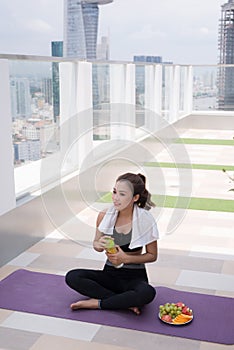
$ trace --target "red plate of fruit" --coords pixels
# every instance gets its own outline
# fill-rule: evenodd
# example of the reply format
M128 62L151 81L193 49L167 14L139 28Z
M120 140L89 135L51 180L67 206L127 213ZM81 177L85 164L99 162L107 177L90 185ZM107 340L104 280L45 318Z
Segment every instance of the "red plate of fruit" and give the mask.
M158 316L161 321L167 324L174 325L184 325L190 323L193 319L193 311L186 305L182 302L179 302L175 303L165 303L164 305L160 305L159 308L159 312Z

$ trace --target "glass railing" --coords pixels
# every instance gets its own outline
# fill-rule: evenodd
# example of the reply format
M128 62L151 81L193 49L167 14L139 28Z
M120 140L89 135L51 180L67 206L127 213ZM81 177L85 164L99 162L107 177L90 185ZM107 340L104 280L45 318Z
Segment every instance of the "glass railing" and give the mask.
M14 155L14 165L17 167L39 160L52 154L59 150L59 130L58 126L59 120L59 78L58 63L14 60L9 62L11 107L12 123L12 135Z
M102 64L94 63L92 65L92 82L93 86L92 90L93 102L93 139L101 141L102 140L110 140L110 64L106 63Z
M219 77L218 75L219 71L217 66L194 66L193 69L193 110L198 111L213 111L219 109L218 100L218 81Z
M26 56L0 55L0 58L7 60L9 65L10 104L12 127L12 145L15 173L16 197L36 189L41 183L40 173L42 159L52 159L58 154L70 152L73 156L66 156L66 160L63 164L64 174L68 174L79 169L87 154L99 144L111 140L118 139L136 141L147 133L156 131L160 124L159 119L171 124L192 113L214 112L219 113L226 111L234 110L234 104L232 99L233 83L232 74L234 66L202 66L122 62L91 62L61 59ZM48 171L48 183L51 175Z
M219 113L234 112L234 67L233 63L228 65L205 65L193 66L193 111L202 111Z

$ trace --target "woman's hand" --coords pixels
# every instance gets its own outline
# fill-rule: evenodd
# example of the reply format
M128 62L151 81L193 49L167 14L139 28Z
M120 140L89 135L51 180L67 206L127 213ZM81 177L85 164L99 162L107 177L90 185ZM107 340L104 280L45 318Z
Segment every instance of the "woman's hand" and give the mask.
M110 261L115 265L119 265L123 263L126 264L143 264L156 261L157 259L157 250L158 252L157 245L157 241L153 241L146 246L146 251L145 253L135 254L126 253L118 246L116 246L118 251L116 254L110 254L106 253L107 256Z
M118 246L117 245L115 246L117 249L117 253L113 254L113 253L111 254L107 252L106 253L107 256L109 261L113 264L115 265L119 265L124 263L126 255L122 249Z
M106 240L107 236L103 236L99 237L100 238L94 240L93 245L95 250L101 252L105 250L106 244Z

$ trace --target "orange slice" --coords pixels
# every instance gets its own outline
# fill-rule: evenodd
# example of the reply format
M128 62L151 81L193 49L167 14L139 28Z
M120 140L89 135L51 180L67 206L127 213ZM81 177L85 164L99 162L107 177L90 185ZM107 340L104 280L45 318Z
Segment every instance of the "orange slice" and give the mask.
M188 315L181 313L183 314L181 314L177 316L181 316L189 320L193 318L193 316L192 315Z
M172 323L173 321L173 324L180 324L185 323L192 319L193 317L189 315L181 314L177 316L173 319Z

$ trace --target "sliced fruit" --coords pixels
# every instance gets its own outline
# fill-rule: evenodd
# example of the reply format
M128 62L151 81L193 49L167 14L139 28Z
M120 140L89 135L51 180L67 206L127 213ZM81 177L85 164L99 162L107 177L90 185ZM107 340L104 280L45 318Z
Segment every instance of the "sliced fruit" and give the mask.
M178 317L180 316L188 320L192 319L194 317L191 315L183 314L183 313L177 316Z
M193 318L194 317L187 315L181 314L177 316L173 319L173 323L183 323L187 322Z
M191 319L194 317L191 315L181 314L176 317L180 318Z

